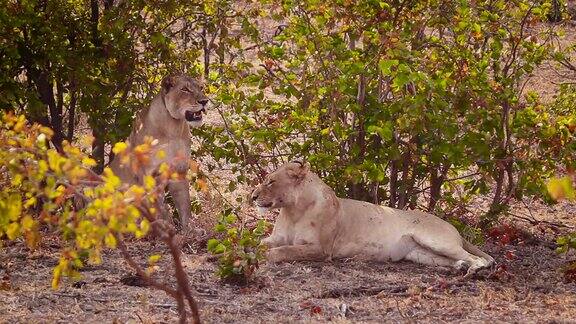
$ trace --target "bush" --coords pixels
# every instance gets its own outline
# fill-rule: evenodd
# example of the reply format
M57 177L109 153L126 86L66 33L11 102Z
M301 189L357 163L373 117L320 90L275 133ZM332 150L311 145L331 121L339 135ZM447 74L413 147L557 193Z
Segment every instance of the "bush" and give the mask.
M197 131L204 139L200 153L209 152L220 164L231 164L239 182L248 182L265 174L264 170L295 157L304 157L338 194L400 208L417 208L454 216L477 195L491 193L492 200L482 224L487 229L512 199L528 195L541 195L545 190L545 182L554 170L555 147L552 140L557 113L551 107L539 104L537 96L530 93L524 101L520 96L523 80L548 57L549 48L545 35L531 28L534 23L545 20L550 7L550 2L518 1L445 1L439 2L417 1L408 6L388 1L334 2L303 1L269 4L265 1L242 18L243 32L249 35L256 57L231 56L235 59L210 75L211 88L217 99L228 108L221 111L226 124ZM263 18L278 23L274 35L259 32Z
M224 281L241 284L246 284L250 279L252 275L259 265L264 259L265 247L259 243L263 237L267 232L269 225L265 220L259 220L252 228L243 223L238 224L238 218L230 209L223 213L219 222L214 229L219 237L210 239L207 243L208 251L214 255L219 257L219 268L217 275Z
M550 138L556 142L556 150L558 167L564 167L561 172L567 174L561 177L555 177L549 180L547 184L548 193L552 201L568 200L572 200L576 199L576 192L574 184L574 173L576 169L576 160L574 155L576 151L576 142L574 139L574 133L576 130L576 86L566 84L561 86L558 96L551 106L556 110L561 113L562 117L556 120L557 126L556 130ZM572 249L576 249L576 233L572 232L565 235L558 236L556 240L557 247L556 249L557 253L565 253ZM566 279L570 281L576 281L576 261L569 261L563 269ZM576 73L576 68L572 71ZM564 56L560 59L564 60Z
M185 301L189 302L193 321L198 322L198 310L192 297L187 276L180 261L180 250L176 238L176 229L160 215L163 208L160 198L168 181L179 176L165 164L161 166L157 177L146 176L143 185L122 186L120 179L107 167L101 176L90 170L97 163L77 148L62 141L62 154L54 149L49 149L47 144L53 134L51 129L36 124L29 126L25 118L8 113L1 115L0 134L0 185L2 189L0 196L0 243L6 240L13 241L23 236L29 249L37 248L42 238L41 224L45 224L55 229L62 238L62 245L59 262L53 272L52 288L57 288L64 276L79 278L78 269L82 268L85 262L96 264L102 262L101 255L105 248L118 248L130 266L145 280L154 287L162 290L177 300L181 321L187 321ZM125 242L127 237L143 238L151 231L168 246L173 261L177 283L175 289L170 285L152 277L151 267L145 271L129 253ZM151 138L128 155L125 144L116 144L115 151L129 161L134 158L132 165L139 168L149 160L147 156L153 144ZM161 257L153 254L147 261L151 266Z
M95 140L92 144L92 155L97 163L96 170L102 171L110 146L128 136L134 113L152 100L160 80L167 74L176 72L201 73L202 67L197 61L202 52L202 44L197 37L191 37L195 31L207 28L214 23L209 13L210 6L201 1L148 1L70 1L56 0L48 1L25 0L3 2L0 8L0 62L0 109L9 109L53 130L52 144L60 150L64 140L71 142L81 136L87 125ZM206 38L212 35L209 29Z

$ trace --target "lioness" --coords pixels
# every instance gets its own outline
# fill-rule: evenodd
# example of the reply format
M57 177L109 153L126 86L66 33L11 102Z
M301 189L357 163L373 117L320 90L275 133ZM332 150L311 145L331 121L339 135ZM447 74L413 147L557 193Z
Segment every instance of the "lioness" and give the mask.
M150 155L150 162L145 169L134 171L130 166L122 164L119 158L113 160L110 165L112 170L124 183L133 184L141 184L145 175L153 174L162 162L167 162L174 170L182 175L181 180L173 181L168 184L168 189L172 196L181 221L182 229L187 227L191 211L189 189L189 183L184 177L189 168L191 149L190 127L199 127L203 124L202 115L208 100L200 83L191 77L184 75L170 76L163 79L160 92L153 100L150 107L141 111L137 116L131 133L126 142L129 147L134 147L143 143L146 136L154 138L157 142ZM163 150L165 154L162 159L156 154L159 150Z
M271 235L261 242L269 247L268 260L272 262L303 260L324 260L356 256L372 260L383 261L387 260L398 261L403 259L430 265L450 266L460 269L466 265L469 269L464 277L469 277L479 269L491 266L495 262L493 258L462 238L457 230L449 223L433 215L419 211L400 210L355 200L338 198L332 189L310 170L309 164L296 161L285 164L269 175L265 179L252 193L252 199L261 212L270 209L281 209Z

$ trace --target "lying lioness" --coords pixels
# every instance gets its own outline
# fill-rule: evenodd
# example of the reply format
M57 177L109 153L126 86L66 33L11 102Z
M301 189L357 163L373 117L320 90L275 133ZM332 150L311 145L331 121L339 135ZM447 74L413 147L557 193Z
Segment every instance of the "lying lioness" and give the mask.
M400 210L355 200L338 198L332 189L325 184L317 175L310 171L309 164L300 162L291 162L282 166L266 177L265 181L254 190L252 198L258 208L262 211L269 209L280 209L280 214L277 219L271 235L261 242L269 247L268 260L274 262L305 260L326 260L357 256L365 259L381 261L398 261L403 259L430 265L449 266L459 269L465 266L469 267L465 278L470 276L480 269L491 266L495 262L493 258L462 238L457 230L449 223L433 215L418 211Z
M110 165L112 170L126 184L142 184L144 176L153 174L163 162L168 163L174 170L182 175L181 180L171 181L168 185L168 189L171 194L180 218L183 230L187 227L191 210L189 187L189 183L184 176L189 168L191 149L190 127L198 127L202 125L202 115L205 111L205 107L208 101L201 85L196 79L185 75L168 76L162 81L160 93L154 98L149 108L142 110L136 117L132 131L126 142L132 148L145 142L146 136L154 139L156 143L150 156L150 163L143 169L134 170L130 165L124 165L119 158L114 159ZM162 149L165 154L155 154Z

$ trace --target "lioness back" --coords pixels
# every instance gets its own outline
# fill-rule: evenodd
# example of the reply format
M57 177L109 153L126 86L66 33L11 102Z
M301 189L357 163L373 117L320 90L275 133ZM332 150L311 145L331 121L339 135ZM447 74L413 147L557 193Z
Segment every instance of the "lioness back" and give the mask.
M456 229L449 223L433 215L424 212L411 210L401 210L357 200L340 198L340 202L342 217L342 225L348 230L337 240L336 245L341 244L336 250L340 251L340 257L347 257L364 253L368 257L383 260L393 259L397 253L396 248L406 235L421 234L428 234L438 236L438 239L446 240L447 237L455 241L454 243L461 245L460 237ZM446 235L438 235L433 233L442 233Z

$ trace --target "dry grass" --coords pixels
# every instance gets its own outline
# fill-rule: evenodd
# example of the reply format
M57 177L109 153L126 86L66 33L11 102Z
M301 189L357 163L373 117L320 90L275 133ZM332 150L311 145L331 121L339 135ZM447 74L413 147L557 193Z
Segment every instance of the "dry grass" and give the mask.
M545 236L519 245L500 246L490 242L483 248L496 257L498 264L506 268L506 273L495 274L485 270L472 280L461 280L462 274L450 269L428 267L406 262L394 263L368 263L350 259L327 263L305 262L263 266L257 273L255 282L244 287L221 284L214 274L215 264L206 260L205 250L195 254L185 254L184 263L199 301L202 318L207 322L322 322L326 321L347 322L439 322L473 322L494 320L505 322L562 322L576 318L576 284L564 282L558 270L565 260L555 254ZM52 267L57 264L56 245L46 242L40 251L30 254L20 242L6 248L0 277L4 276L9 285L0 292L0 322L12 323L25 322L175 322L177 318L175 302L163 293L149 288L128 286L120 280L130 274L117 251L107 251L102 265L89 267L82 271L82 283L64 282L60 290L54 292L49 288ZM162 247L151 242L139 242L131 245L131 252L145 260L146 255L162 252ZM171 277L171 270L166 259L157 275ZM511 261L505 257L507 251L513 251L515 256Z

